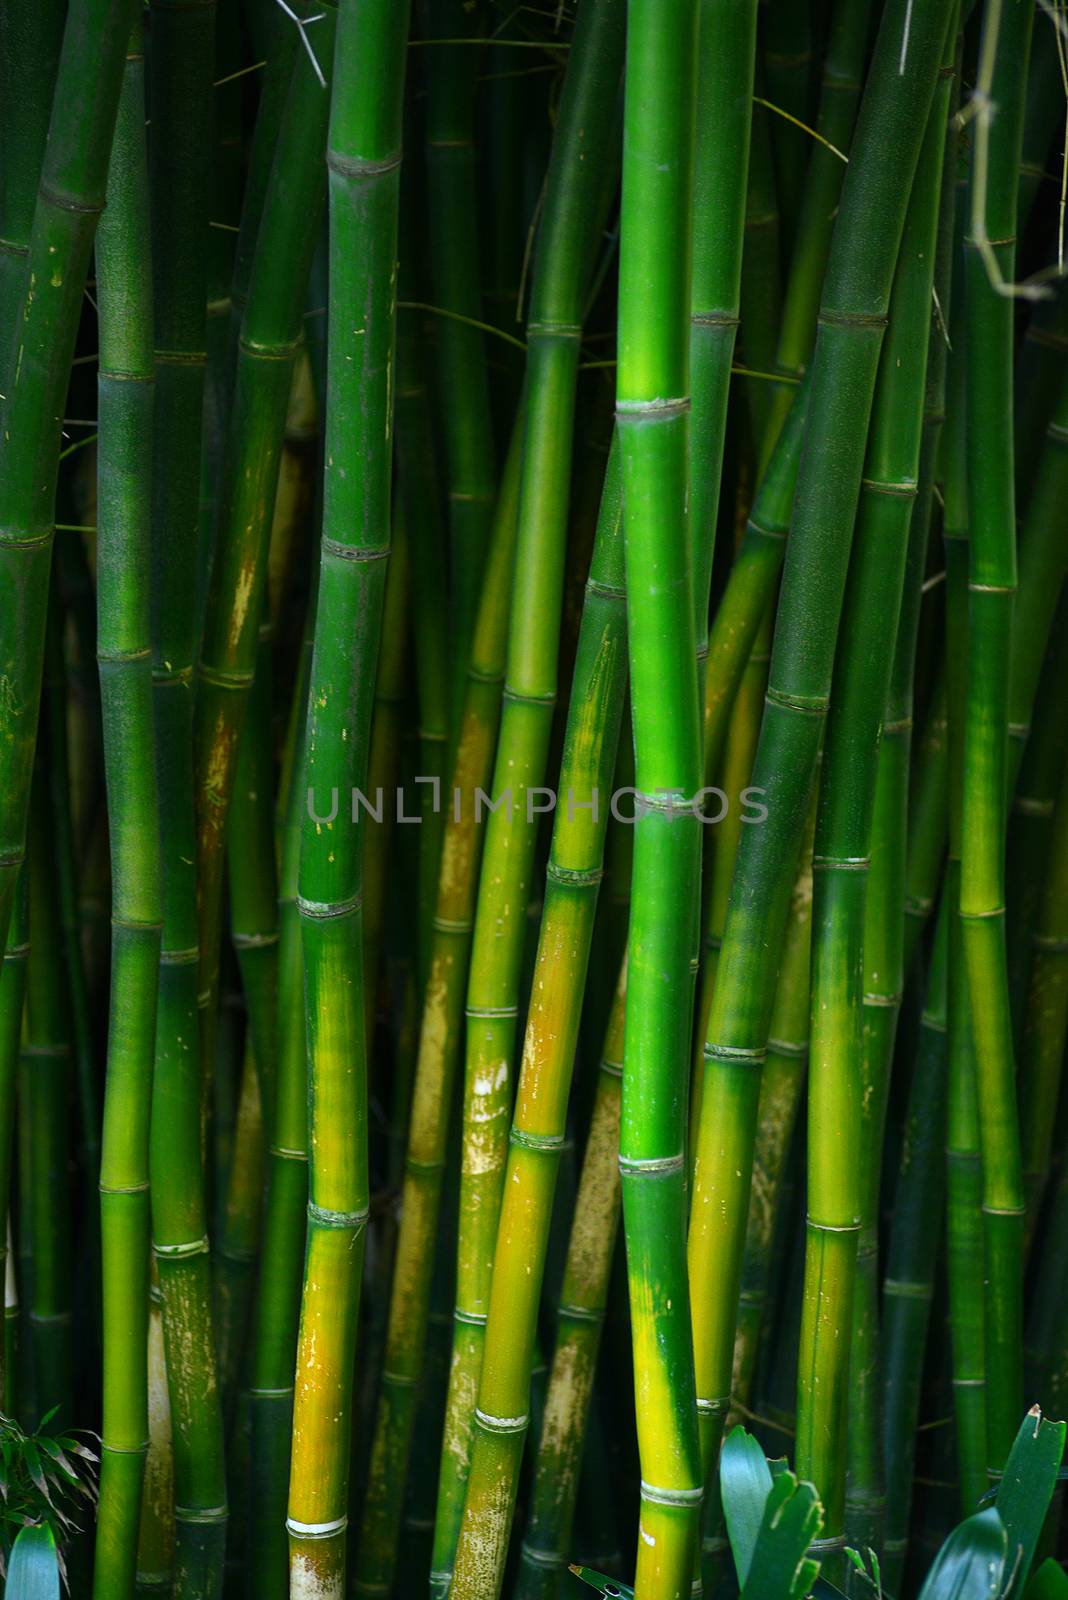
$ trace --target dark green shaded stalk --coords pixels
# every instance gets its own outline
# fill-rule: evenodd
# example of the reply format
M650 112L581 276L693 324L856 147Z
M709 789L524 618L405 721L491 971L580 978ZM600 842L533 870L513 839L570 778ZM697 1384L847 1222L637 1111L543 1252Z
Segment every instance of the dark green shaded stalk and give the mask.
M451 712L455 724L459 717L495 497L496 469L483 331L454 317L441 317L435 324L436 376L447 469L452 618ZM435 305L475 322L482 318L474 131L478 50L461 44L437 44L422 53L426 64L426 191L430 280ZM469 30L470 8L458 0L434 0L422 8L429 39L461 39Z
M197 947L193 746L193 667L202 409L205 362L207 187L212 100L214 7L156 0L152 11L150 183L156 386L153 435L151 593L152 670L163 875L163 927L152 1100L150 1158L153 1245L160 1285L174 1456L176 1600L221 1593L226 1506L221 1409L216 1379L201 1137L201 1082L197 1045Z
M946 669L942 665L936 675L912 761L906 835L904 965L907 972L937 899L946 856L948 819L949 745L946 699Z
M1034 6L1020 0L987 0L981 55L996 54L990 88L999 110L989 130L977 123L972 163L973 224L965 243L967 460L970 513L968 671L964 732L960 917L974 1037L982 1162L982 1200L985 1270L988 1470L999 1471L1014 1440L1022 1405L1022 1237L1024 1210L1004 929L1004 863L1009 671L1014 593L1016 588L1015 507L1012 443L1012 300L992 283L976 231L981 224L1005 282L1014 278L1017 183L1025 85Z
M947 1083L946 981L949 902L946 896L938 919L905 1121L882 1289L882 1443L886 1495L882 1550L884 1582L899 1589L908 1547L917 1427L919 1423L923 1371L939 1247L945 1187L944 1151Z
M500 1592L529 1417L532 1363L558 1166L565 1139L565 1124L609 818L608 797L616 759L627 669L623 577L622 490L618 449L609 454L595 548L587 587L558 785L558 798L498 1230L466 1495L450 1593L454 1600Z
M225 837L242 724L254 676L271 526L292 376L301 332L306 290L325 192L324 156L330 99L303 48L297 54L265 197L238 342L232 404L221 472L219 515L198 672L194 736L197 813L198 931L204 1062L210 1061L211 1016L218 975ZM330 3L307 37L322 65L330 62L337 9Z
M815 57L810 8L807 4L771 4L765 6L766 18L762 26L763 95L782 112L802 123L810 122ZM783 244L785 260L791 260L798 221L798 214L804 192L804 174L810 155L809 134L785 117L771 113L771 148L774 152L774 175L783 221Z
M227 1438L234 1436L238 1384L245 1350L262 1222L265 1145L265 1121L261 1089L262 1075L253 1049L247 1039L238 1084L237 1103L214 1267L214 1318L219 1383ZM232 1473L235 1465L232 1460L227 1463Z
M297 896L301 832L307 804L305 740L315 606L314 596L310 599L287 740L289 783L283 783L280 812L276 1079L274 1103L266 1153L267 1193L262 1236L261 1265L250 1364L250 1462L248 1593L257 1600L284 1600L288 1593L288 1545L285 1522L289 1477L294 1379L307 1203L307 1041L304 1014L304 973Z
M612 171L624 26L622 0L596 0L579 11L556 125L532 278L529 316L525 429L521 472L516 570L524 579L513 588L504 701L492 789L498 807L487 819L467 993L467 1027L455 1338L440 1482L432 1584L438 1589L451 1571L460 1520L507 1148L515 1035L528 895L539 823L537 792L544 782L557 685L557 666L583 301L597 244L607 171Z
M484 827L475 815L476 795L490 780L500 712L515 548L523 413L519 414L502 480L468 666L468 682L450 788L445 798L446 818L404 1161L401 1211L380 1398L360 1540L359 1583L386 1583L396 1561L403 1495L418 1398L417 1383L423 1365L444 1179L462 1030L463 1008Z
M96 269L99 310L98 444L97 651L100 671L112 884L111 996L100 1174L103 1289L103 1444L93 1592L98 1597L133 1597L141 1497L149 1430L147 1355L150 1257L149 1128L163 906L152 697L149 609L149 565L154 385L153 334L142 31L139 15L131 36L107 188L108 203L96 236Z
M24 868L15 892L8 944L0 971L0 1206L7 1218L13 1201L12 1174L18 1067L29 949L28 936L27 873ZM2 1409L9 1415L14 1414L14 1373L5 1336L4 1361L0 1391L4 1396ZM8 1222L3 1231L5 1272L14 1272Z
M367 1142L367 1077L361 883L362 829L350 812L353 790L366 788L372 706L390 539L395 274L402 104L409 6L385 0L346 0L338 19L328 143L330 271L323 527L306 745L309 809L303 818L298 899L304 961L309 1067L310 1172L306 1252L298 1342L288 1517L291 1600L338 1600L344 1594L353 1367L369 1190Z
M938 0L921 7L892 0L883 18L844 185L824 285L805 436L773 649L767 705L753 777L769 816L742 836L707 1036L705 1087L698 1140L689 1248L699 1400L705 1423L707 1457L713 1463L729 1398L736 1315L762 1063L767 1043L779 950L828 699L852 534L864 466L866 437L896 257L945 36L949 5ZM812 1461L807 1439L797 1461L804 1476L823 1469L823 1460ZM841 1141L851 1130L836 1130L832 1138L844 1172L850 1158ZM809 1197L815 1222L836 1220L819 1214L820 1196Z
M855 1549L881 1549L884 1493L881 1439L878 1268L878 1214L885 1119L897 1022L904 986L904 919L908 782L915 654L930 520L931 479L920 482L926 445L928 474L932 470L927 365L933 343L941 351L942 329L932 303L940 229L947 259L953 225L942 209L955 190L955 148L945 161L946 130L951 108L956 27L952 26L916 174L895 280L872 425L855 545L857 579L866 571L871 587L859 587L854 605L847 592L846 615L856 615L863 638L844 633L842 717L848 726L838 747L833 694L825 772L829 790L850 782L834 768L834 752L840 747L856 781L839 855L842 887L831 892L846 920L862 917L860 967L850 971L845 1002L850 1018L848 1075L857 1082L859 1229L851 1314L839 1305L833 1321L852 1324L848 1393L846 1538ZM824 878L819 876L814 917L821 915ZM833 1000L815 985L814 1008Z
M0 99L4 158L0 168L0 350L4 364L3 379L8 380L7 360L15 338L16 321L25 299L25 271L34 217L42 159L44 155L63 31L65 7L61 0L26 0L5 6L0 17Z
M516 1584L516 1600L554 1600L570 1550L580 1475L620 1215L619 1136L627 968L624 961L617 984L599 1067L579 1187L576 1197L556 1325L556 1338L536 1461L530 1508Z
M689 367L684 315L690 301L688 221L692 214L698 8L687 0L666 6L631 0L628 11L619 300L617 415L625 501L627 608L638 812L635 830L620 1153L641 1485L635 1594L680 1599L692 1586L703 1489L685 1253L686 1119L692 998L692 965L699 929L701 747L693 632L695 568L687 522Z
M69 1183L70 1129L68 1106L70 1071L69 1020L67 1014L55 878L44 811L36 807L45 800L40 765L35 775L28 869L30 946L26 972L26 1004L19 1086L20 1169L25 1170L21 1224L29 1237L30 1253L22 1279L28 1314L28 1363L32 1376L32 1414L22 1420L34 1428L42 1415L58 1404L61 1417L70 1418L73 1399L73 1362L71 1308L71 1220Z
M755 101L752 108L750 153L741 285L739 340L745 365L758 372L773 371L781 311L780 220L769 129L770 114ZM758 479L762 479L767 465L766 441L770 445L768 424L771 396L767 379L753 378L745 381L752 436L758 447ZM755 81L760 88L759 70Z
M17 872L25 851L25 832L40 693L56 487L64 403L94 232L101 212L131 16L130 0L74 0L67 17L47 145L24 267L26 295L4 359L4 396L0 417L0 589L9 599L0 612L0 806L0 946L5 944Z
M157 1280L150 1287L147 1365L149 1430L137 1549L136 1594L147 1597L169 1593L173 1574L175 1536L173 1478L173 1443L162 1322L162 1298Z
M847 168L841 154L849 154L864 78L864 69L873 9L871 0L835 0L824 61L816 129L826 143L811 140L793 251L784 299L775 368L794 380L809 364L817 337L817 317L841 189ZM772 440L776 437L790 400L791 386L777 383L772 389L769 429Z
M1044 437L1043 431L1053 408L1060 383L1062 366L1068 347L1068 285L1062 280L1053 297L1034 303L1016 358L1014 406L1013 410L1015 473L1017 483L1024 486L1031 484Z
M697 649L702 662L707 648L709 583L711 578L731 369L739 320L757 18L756 0L703 0L699 7L699 42L697 126L705 132L695 143L690 331L691 441L689 456L689 533L693 555L692 585Z

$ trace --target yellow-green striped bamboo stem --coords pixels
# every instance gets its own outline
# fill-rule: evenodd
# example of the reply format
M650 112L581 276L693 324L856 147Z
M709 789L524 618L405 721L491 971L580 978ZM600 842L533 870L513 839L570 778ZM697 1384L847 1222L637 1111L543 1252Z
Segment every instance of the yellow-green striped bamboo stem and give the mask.
M703 1487L685 1256L686 1169L685 1136L692 998L691 962L697 951L699 905L701 748L694 632L694 565L687 525L689 366L684 314L688 308L698 8L688 0L660 6L632 0L628 9L621 231L617 413L625 502L627 613L638 809L635 832L620 1149L641 1485L635 1594L677 1600L692 1589Z
M737 1304L761 1074L773 1002L777 960L828 700L853 524L861 488L867 431L896 257L942 49L949 7L941 0L918 7L892 0L883 17L843 188L824 284L805 435L773 649L767 704L753 777L768 818L743 833L706 1039L706 1072L695 1172L689 1255L695 1317L695 1358L706 1458L713 1466L729 1398ZM813 1472L806 1441L798 1462L806 1476ZM844 1172L848 1162L837 1127L833 1139ZM814 1221L835 1220L819 1216L820 1195L812 1196Z
M621 1190L618 1159L626 995L626 961L624 957L614 995L598 1073L579 1186L575 1202L556 1323L556 1337L535 1466L531 1502L516 1583L516 1600L554 1600L568 1558L587 1427L618 1229Z
M197 680L194 739L197 816L197 894L204 1071L211 1059L213 997L217 988L226 831L243 720L254 677L270 533L292 376L301 333L306 289L325 195L324 156L330 99L305 50L298 49L278 131L274 162L266 190L238 339L228 431L221 467L219 509ZM337 10L330 0L308 37L323 71L329 67Z
M893 289L856 538L856 577L874 585L857 595L856 615L869 617L864 637L841 655L843 682L853 679L841 702L850 746L860 736L864 755L849 754L859 781L850 798L855 830L843 856L843 871L862 881L862 908L842 906L846 917L862 916L861 966L850 971L846 1002L851 1014L849 1074L856 1079L860 1163L857 1250L851 1312L844 1314L852 1326L845 1454L849 1483L845 1512L845 1535L853 1547L881 1549L884 1493L881 1433L877 1224L886 1108L897 1021L904 985L905 850L914 663L925 567L930 498L931 443L925 421L929 409L927 371L931 343L944 347L932 300L943 207L955 188L955 146L945 162L946 133L951 109L957 29L952 25L919 161ZM864 661L874 658L879 664L861 689ZM827 752L834 753L834 699ZM856 855L868 855L868 867L856 867ZM839 774L829 772L828 782L844 784ZM829 997L817 992L813 1009Z
M611 171L624 29L622 0L592 0L579 13L570 50L547 177L533 272L527 332L526 415L520 485L516 569L524 578L513 590L503 708L492 788L496 808L487 819L466 1003L467 1023L455 1334L438 1501L432 1587L442 1593L451 1572L462 1512L507 1147L517 1012L528 898L555 699L582 308L599 235L606 170Z
M433 1266L461 1036L473 922L484 827L476 818L476 796L490 782L501 704L516 535L523 421L520 413L502 479L471 648L463 715L446 808L445 828L405 1156L401 1210L381 1388L360 1541L357 1581L363 1587L388 1583L395 1566L406 1475L426 1342Z
M872 0L835 0L830 20L816 122L820 140L810 142L807 169L797 221L796 237L783 302L775 370L794 380L809 364L816 340L818 309L846 164L841 156L849 151L862 90L873 12ZM792 394L788 383L771 386L768 429L771 440L777 436Z
M375 664L378 655L390 533L395 281L402 102L409 6L384 0L344 0L338 19L328 140L330 273L323 531L307 725L306 774L309 799L323 798L303 819L298 899L304 960L309 1065L310 1169L306 1254L300 1313L288 1517L291 1600L340 1600L344 1593L353 1367L369 1189L367 1146L367 1077L361 903L362 830L350 813L353 790L366 787Z
M214 67L214 5L154 0L149 71L152 129L149 154L156 390L153 424L151 579L151 649L163 879L163 924L150 1131L152 1239L161 1293L167 1379L172 1419L175 1504L175 1600L221 1594L226 1521L222 1417L216 1373L201 1136L201 1079L197 1044L196 847L193 764L193 674L202 416L205 367L207 192Z
M1011 283L1015 267L1017 180L1033 6L1014 0L987 0L981 46L979 86L997 99L998 116L989 126L980 112L972 154L971 226L965 240L967 473L970 513L967 684L964 727L960 913L975 1053L982 1168L988 1471L1000 1471L1014 1439L1022 1404L1022 1240L1024 1205L1004 931L1004 866L1009 670L1014 592L1016 588L1015 501L1012 444L1012 302L990 278L992 268Z
M99 313L97 579L98 636L112 884L112 967L100 1180L103 1289L103 1443L93 1593L100 1598L134 1596L137 1541L149 1427L147 1353L149 1322L149 1129L162 920L162 882L152 700L149 589L154 363L142 29L139 15L131 34L107 187L107 205L95 238Z
M5 945L16 879L25 851L25 831L39 706L62 415L93 237L101 212L131 16L131 0L75 0L67 13L51 122L24 265L23 296L3 359L4 399L0 405L0 439L22 443L0 449L0 587L10 600L0 611L0 673L6 686L0 709L0 945ZM84 69L88 51L95 65L90 78Z
M500 1592L529 1417L532 1362L547 1247L603 860L609 810L607 803L616 758L627 668L620 463L616 449L609 455L596 542L587 587L558 785L559 791L498 1229L472 1443L470 1469L450 1593L457 1600Z
M172 1426L168 1392L162 1316L162 1297L156 1273L153 1269L150 1291L147 1357L149 1430L138 1539L136 1571L136 1592L139 1597L150 1597L169 1592L173 1575L175 1542Z
M484 334L475 324L482 318L479 263L480 237L476 185L475 127L477 50L461 43L477 14L461 0L433 0L419 8L426 38L447 41L422 52L426 68L425 157L430 284L435 305L457 315L438 318L434 329L436 384L446 460L452 619L451 711L454 722L460 715L466 683L466 672L495 498L496 471Z

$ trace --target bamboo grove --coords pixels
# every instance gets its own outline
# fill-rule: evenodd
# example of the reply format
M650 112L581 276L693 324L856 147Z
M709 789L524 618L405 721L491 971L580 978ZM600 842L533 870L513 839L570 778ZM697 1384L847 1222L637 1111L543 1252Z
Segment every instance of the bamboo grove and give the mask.
M6 1308L0 1360L0 1556L8 1600L117 1600L578 1600L589 1591L644 1600L1067 1600L1068 1528L1062 1516L1068 1372L1068 225L1068 6L1052 0L0 0L0 1177Z

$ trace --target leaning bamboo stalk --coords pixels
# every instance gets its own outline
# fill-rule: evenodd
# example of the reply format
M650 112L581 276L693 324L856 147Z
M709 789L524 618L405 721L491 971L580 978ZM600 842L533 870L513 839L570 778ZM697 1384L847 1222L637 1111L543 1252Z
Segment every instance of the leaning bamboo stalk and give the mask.
M513 589L504 700L493 781L496 808L487 819L468 986L455 1339L440 1482L432 1582L437 1593L451 1572L462 1509L506 1155L526 904L539 825L537 791L544 782L555 699L581 321L612 159L623 35L621 0L595 0L580 12L571 48L546 182L532 282L527 332L526 410L515 570L524 577Z
M642 1498L634 1593L639 1597L688 1595L693 1578L703 1486L696 1408L685 1248L686 1173L685 1115L692 995L691 963L698 935L701 753L694 637L693 564L687 529L689 366L684 316L688 303L698 8L688 0L665 7L632 0L628 12L620 266L617 413L625 501L627 610L638 813L635 830L620 1150Z
M228 432L221 466L219 512L198 671L194 737L197 814L197 867L199 975L205 1072L210 1061L213 1006L218 977L226 835L241 729L254 676L271 526L292 376L301 333L306 288L325 195L323 167L330 99L306 52L298 49L264 201L238 341ZM308 41L329 62L337 12L328 3Z
M25 851L25 833L38 715L62 417L93 236L102 207L131 16L130 0L75 0L67 16L51 121L25 263L25 295L4 360L4 396L0 417L0 587L13 601L0 609L0 673L6 688L0 700L0 945L5 945L15 883ZM90 54L95 68L88 78L85 63Z
M626 661L621 488L618 452L612 451L607 465L597 537L586 593L558 787L559 791L498 1230L471 1451L471 1463L450 1593L457 1600L500 1590L526 1434L535 1336L558 1166L565 1137L565 1122L609 817L606 801L615 764L624 697Z
M1016 588L1015 501L1012 447L1012 300L990 279L990 251L1006 284L1014 278L1018 171L1033 6L987 0L978 80L997 99L999 115L988 128L980 111L973 152L971 226L965 240L967 335L967 465L970 514L968 668L964 729L960 916L974 1039L982 1162L988 1470L1000 1471L1013 1441L1022 1407L1022 1237L1024 1210L1012 1033L1004 939L1004 863L1009 671L1014 592Z
M307 724L307 788L344 797L345 813L324 824L309 813L303 820L298 902L304 959L309 1062L310 1174L305 1268L301 1302L288 1517L292 1600L344 1594L353 1364L368 1205L366 1045L361 914L361 831L349 813L353 791L366 785L371 715L390 537L395 281L402 103L409 6L384 0L346 0L339 12L328 142L330 271L323 533Z
M775 635L767 704L754 775L769 817L742 838L708 1030L706 1068L690 1230L690 1273L693 1290L699 1400L708 1420L710 1461L729 1400L737 1301L760 1079L774 991L776 962L828 699L853 523L861 485L867 431L893 271L946 28L948 4L937 0L918 8L893 0L884 14L843 188L824 285L805 439Z
M148 579L153 435L154 364L142 33L139 15L131 35L108 181L108 203L96 235L96 263L99 309L98 641L112 876L112 971L100 1182L104 1329L103 1447L93 1592L97 1597L132 1597L135 1589L137 1541L148 1436L149 1208L149 1129L163 907L152 697Z
M523 413L519 414L502 480L470 652L467 687L450 790L446 798L446 818L405 1155L401 1213L386 1338L383 1374L362 1523L358 1569L361 1584L384 1583L394 1568L417 1399L416 1384L423 1365L432 1279L463 1015L483 830L476 816L476 796L490 780L500 712L515 549Z

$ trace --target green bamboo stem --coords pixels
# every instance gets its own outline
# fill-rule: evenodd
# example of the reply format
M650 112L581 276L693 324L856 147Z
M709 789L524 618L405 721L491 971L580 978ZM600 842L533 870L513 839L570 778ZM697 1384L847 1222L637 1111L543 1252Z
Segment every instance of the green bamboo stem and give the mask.
M19 1060L29 946L28 933L27 875L24 869L16 886L8 942L0 969L0 1202L9 1218L12 1201L12 1168L15 1154L14 1137ZM9 1416L14 1413L13 1395L15 1375L5 1338L3 1371L0 1380L0 1393L4 1395L3 1409ZM9 1219L4 1229L5 1272L14 1270Z
M310 601L290 720L288 778L283 780L280 802L276 1093L266 1155L267 1191L262 1233L261 1265L250 1362L250 1443L251 1477L248 1579L249 1594L265 1600L284 1600L288 1593L288 1542L285 1526L296 1353L307 1202L308 1141L307 1118L307 1041L304 1014L304 974L297 895L301 833L306 806L306 725L315 611L314 595Z
M330 98L303 49L297 55L278 131L275 158L266 190L238 339L228 433L221 468L219 513L198 670L194 733L197 816L198 937L204 1061L211 1060L212 1011L218 980L225 839L241 730L254 675L271 525L293 371L301 332L306 290L325 192L323 158ZM318 57L329 63L337 9L330 3L308 38Z
M809 364L817 338L817 318L838 203L846 169L844 161L821 141L811 141L790 269L784 297L775 369L795 380ZM822 76L815 131L839 152L848 153L860 104L873 10L870 0L836 0L832 10ZM769 430L771 439L776 438L792 393L789 385L780 383L771 387Z
M621 965L601 1057L580 1180L575 1202L556 1323L556 1339L536 1460L530 1508L516 1583L516 1600L554 1600L569 1554L586 1436L621 1209L621 1192L618 1160L626 991L626 961Z
M991 282L975 231L982 223L1006 282L1014 275L1017 188L1024 96L1033 6L995 2L986 8L981 51L984 61L996 51L991 88L1000 109L985 152L982 124L977 129L972 168L972 227L965 241L967 334L967 462L970 511L968 673L964 728L960 914L975 1051L982 1167L987 1395L987 1468L999 1472L1012 1444L1022 1408L1022 1236L1024 1208L1004 932L1004 859L1009 669L1014 592L1016 588L1015 507L1012 447L1012 301Z
M24 266L25 299L6 354L0 436L24 442L0 453L0 588L15 600L0 611L0 676L6 685L0 706L0 940L5 945L16 877L25 851L25 830L38 714L62 416L93 236L102 206L131 15L130 0L76 0L67 15L48 139ZM86 75L87 53L95 63L92 75Z
M55 0L45 4L30 1L5 7L0 22L0 105L4 107L2 133L5 156L0 171L0 347L5 367L3 388L6 393L8 376L6 368L25 294L25 270L34 218L42 160L45 151L64 24L64 6Z
M434 1259L458 1059L484 826L476 818L476 796L490 780L501 705L517 523L523 413L519 414L501 484L470 652L464 709L449 791L426 988L424 994L404 1165L401 1215L385 1347L384 1367L361 1531L358 1583L385 1583L394 1566L417 1397L416 1384L423 1366Z
M906 837L904 966L909 968L936 901L943 872L947 846L949 755L946 697L946 670L943 665L938 671L915 748L911 773Z
M35 814L30 831L29 878L29 952L26 969L25 1016L19 1080L20 1124L20 1165L26 1167L24 1225L29 1233L30 1257L24 1279L28 1315L28 1355L32 1376L32 1414L26 1420L35 1427L43 1414L58 1404L61 1416L70 1419L73 1400L73 1375L70 1195L68 1181L70 1126L67 1107L70 1083L70 1045L54 870L43 815ZM42 800L40 766L35 777L35 799Z
M98 649L112 875L112 971L100 1182L104 1326L102 1459L93 1590L95 1596L133 1597L142 1488L149 1433L147 1351L149 1312L149 1127L163 905L152 695L148 580L153 431L154 367L144 77L140 16L131 34L107 187L108 203L97 232L96 255L100 352L98 382L100 480L97 517Z
M253 1049L246 1043L239 1084L238 1100L222 1219L214 1263L214 1320L218 1374L226 1432L232 1435L240 1369L245 1349L262 1224L265 1145L265 1120L261 1089L262 1075Z
M764 85L761 91L778 109L802 123L810 123L815 57L811 11L807 5L773 4L766 6L762 55ZM807 133L783 116L775 116L771 128L771 148L774 152L774 177L782 214L784 259L790 260L797 232L798 214L803 199L805 170L810 154Z
M947 946L950 919L948 895L940 908L909 1096L883 1282L882 1318L883 1386L883 1451L885 1467L886 1497L882 1560L887 1583L900 1583L908 1547L916 1433L919 1422L924 1360L941 1234L938 1224L944 1205L945 1176L944 1151L947 1079L946 992Z
M457 727L465 689L467 665L495 499L496 471L484 335L478 327L444 316L434 326L437 387L446 458L452 617L451 714ZM430 281L435 305L475 322L482 318L475 152L475 76L479 52L460 44L436 44L424 54L426 65L426 192ZM472 12L459 0L435 0L421 8L426 38L458 40L471 31Z
M163 922L149 1152L153 1246L160 1286L174 1459L175 1523L175 1599L221 1593L226 1511L222 1418L216 1374L201 1135L201 1080L197 1048L197 944L193 743L193 675L202 412L205 368L207 185L214 62L214 7L157 0L152 11L150 185L156 381L151 512L151 649L163 881Z
M773 164L769 112L755 100L752 109L750 152L741 284L739 338L745 364L759 373L773 371L782 305L782 275L780 261L780 216ZM759 447L758 480L762 479L766 468L770 398L767 380L747 379L746 390L752 435ZM763 93L758 63L755 87Z
M307 791L345 803L332 822L303 819L298 899L304 960L309 1066L309 1187L307 1241L297 1354L288 1517L291 1600L344 1594L353 1364L369 1194L361 895L362 830L348 812L352 791L366 786L372 701L389 551L395 275L402 102L409 8L382 0L348 0L339 14L328 141L330 269L323 534L308 712ZM353 327L352 306L360 306L359 327Z
M451 1574L463 1505L507 1147L518 998L530 882L555 698L582 307L594 255L614 139L624 23L621 0L597 0L580 11L571 45L547 177L532 279L527 334L526 416L520 486L516 568L525 578L513 591L503 709L492 788L497 807L487 820L466 1002L467 1023L455 1337L439 1490L432 1588L440 1593Z
M630 1297L641 1493L635 1591L639 1597L688 1595L693 1579L703 1486L694 1386L689 1297L685 1263L685 1120L692 999L691 961L696 953L701 836L697 813L701 766L693 597L699 576L687 524L689 362L682 315L690 301L688 219L692 216L698 8L685 0L665 8L633 0L628 9L620 268L617 415L626 509L627 614L638 813L636 820L619 1156Z
M1043 431L1055 403L1065 353L1068 349L1068 295L1062 282L1054 296L1034 303L1017 355L1015 378L1014 413L1014 450L1017 483L1026 486L1032 482L1043 440Z
M169 1402L162 1316L162 1295L156 1280L150 1286L147 1363L148 1399L148 1440L138 1539L136 1570L136 1592L139 1596L150 1597L170 1590L173 1575L175 1543L172 1421Z
M607 798L615 765L627 669L620 462L614 451L607 465L596 544L588 580L558 786L559 791L501 1207L471 1449L471 1463L450 1593L456 1599L500 1591L529 1416L532 1361L558 1166L565 1139L565 1123L609 817Z
M878 1213L885 1121L897 1020L904 987L904 926L906 825L914 666L930 512L931 479L922 480L925 444L928 474L932 468L927 371L929 350L943 338L932 301L939 240L952 241L952 216L944 218L946 192L952 200L956 169L955 147L945 161L946 132L951 108L956 26L950 27L943 69L933 101L903 235L869 441L869 453L855 545L858 584L865 569L872 587L858 591L856 613L865 637L844 634L841 653L843 744L836 744L833 690L826 769L829 792L846 781L833 767L837 747L852 766L855 784L838 854L845 897L859 880L861 906L841 904L846 919L862 917L860 964L849 972L845 1005L849 1008L851 1058L844 1071L855 1077L859 1164L856 1198L859 1225L851 1314L837 1307L834 1321L851 1323L847 1405L845 1534L853 1548L881 1550L884 1489L881 1437L878 1272ZM813 1009L833 1001L814 984ZM822 878L817 878L815 918L820 918ZM864 686L860 678L873 659L878 663ZM813 969L822 952L817 941ZM869 859L858 871L857 856ZM855 755L858 736L864 753Z
M939 2L908 11L895 0L884 13L842 193L824 286L807 421L772 658L767 705L754 774L769 816L742 837L707 1037L705 1086L698 1139L689 1254L695 1313L695 1358L708 1464L713 1465L729 1397L736 1314L760 1080L773 1000L777 958L828 699L854 517L860 493L867 428L896 257L945 35L949 7ZM809 1460L806 1441L798 1466L807 1477L825 1464ZM843 1170L849 1160L836 1127L833 1139ZM814 1221L835 1221L820 1215L821 1195L811 1196ZM842 1252L849 1254L856 1235L841 1234Z

